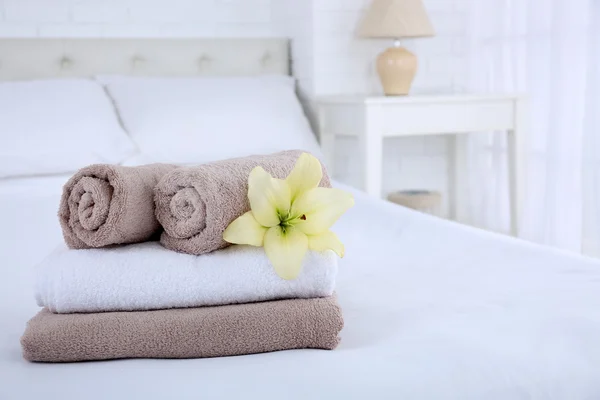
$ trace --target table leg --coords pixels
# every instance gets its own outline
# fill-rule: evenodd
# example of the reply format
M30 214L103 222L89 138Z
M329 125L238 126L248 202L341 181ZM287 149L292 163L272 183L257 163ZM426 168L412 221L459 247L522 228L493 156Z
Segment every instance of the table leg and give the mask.
M466 142L468 139L466 134L455 134L450 136L448 163L448 178L449 218L463 223L468 223L469 214L465 210L467 186L465 182L465 178L467 174L467 149Z
M458 192L458 171L460 171L459 160L458 138L457 135L448 136L448 145L447 168L447 182L448 204L448 218L452 220L458 220L458 209L459 203Z
M526 173L526 162L527 146L526 142L527 118L526 101L523 99L518 99L515 103L516 112L515 115L515 126L513 130L508 131L508 153L510 204L510 215L511 219L510 228L512 236L518 236L522 221L522 214L525 185Z
M363 189L370 195L378 197L382 197L382 162L383 142L380 112L379 107L366 107L365 114L365 123L363 131L359 138L359 147L362 153L363 173Z

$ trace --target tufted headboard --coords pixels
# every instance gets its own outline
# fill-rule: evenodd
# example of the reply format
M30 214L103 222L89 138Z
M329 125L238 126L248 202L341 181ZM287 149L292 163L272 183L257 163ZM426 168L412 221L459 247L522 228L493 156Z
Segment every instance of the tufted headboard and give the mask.
M82 77L100 74L181 76L202 75L232 75L289 74L288 40L278 38L260 38L160 39L0 39L0 80L20 80L63 77Z

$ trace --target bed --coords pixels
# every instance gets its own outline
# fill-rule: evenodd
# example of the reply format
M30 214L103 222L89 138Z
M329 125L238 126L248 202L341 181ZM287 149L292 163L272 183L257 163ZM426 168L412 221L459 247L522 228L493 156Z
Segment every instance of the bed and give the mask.
M63 239L55 213L62 185L71 174L66 173L47 176L0 178L0 212L4 226L0 248L2 263L0 291L0 399L58 398L63 399L255 398L268 399L367 398L448 399L600 399L600 265L598 261L463 226L390 204L338 183L355 194L356 206L333 227L347 247L346 255L341 264L336 291L346 319L340 346L334 351L302 350L233 357L191 360L128 360L66 364L34 364L22 360L19 339L27 320L37 312L31 276L34 266ZM226 72L230 74L288 73L286 41L273 39L229 40L171 41L135 40L113 41L0 41L0 57L19 52L26 55L13 65L1 59L0 79L23 79L100 73L183 74ZM184 53L190 55L188 68L153 64L148 52L159 61L175 48L181 62ZM36 64L26 59L37 54ZM219 57L235 55L227 61ZM115 62L120 57L131 62ZM144 65L142 72L134 64Z

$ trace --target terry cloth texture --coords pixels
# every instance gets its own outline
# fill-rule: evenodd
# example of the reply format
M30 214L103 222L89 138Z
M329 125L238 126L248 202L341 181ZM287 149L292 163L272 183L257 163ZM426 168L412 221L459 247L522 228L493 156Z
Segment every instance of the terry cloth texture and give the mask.
M31 361L46 362L66 362L130 358L197 358L239 355L302 348L334 349L339 341L338 335L343 326L343 318L335 297L314 299L295 299L246 304L182 309L132 312L114 312L87 314L53 314L45 308L29 321L21 341L24 358Z
M230 304L289 298L308 298L329 296L333 293L338 265L338 257L330 250L319 252L308 251L303 261L302 271L296 280L284 280L276 274L265 253L263 248L248 246L233 246L201 256L177 253L164 248L157 241L102 249L70 250L63 246L52 253L36 269L36 296L38 304L58 313L117 311L128 311Z
M229 245L222 237L224 231L233 220L250 210L248 196L248 177L254 167L261 166L275 178L284 179L289 175L302 151L293 150L267 155L258 155L233 159L192 167L178 169L168 174L160 181L155 190L156 215L164 230L161 236L161 242L166 248L185 253L199 255L223 248ZM321 187L331 187L329 176L323 166L323 177L320 183Z
M159 180L167 173L177 168L173 165L161 164L154 164L137 167L129 167L113 165L96 164L84 168L75 173L64 186L58 214L66 244L71 248L78 249L103 247L108 245L139 242L149 240L160 227L154 212L153 190Z

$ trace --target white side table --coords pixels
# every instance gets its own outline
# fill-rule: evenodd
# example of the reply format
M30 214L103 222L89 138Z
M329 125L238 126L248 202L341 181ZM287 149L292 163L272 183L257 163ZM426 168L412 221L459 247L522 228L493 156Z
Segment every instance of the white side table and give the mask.
M335 136L358 136L363 166L363 188L369 194L382 197L382 158L383 140L388 137L395 137L421 135L442 135L451 134L454 141L449 158L450 168L449 192L451 218L456 218L461 190L457 185L459 171L464 170L465 160L464 149L456 139L456 134L502 130L508 132L508 142L511 233L516 236L518 232L524 185L525 169L525 144L527 131L527 107L525 98L515 95L449 95L439 96L423 95L397 97L340 95L317 99L321 145L327 161L332 165L335 151Z

